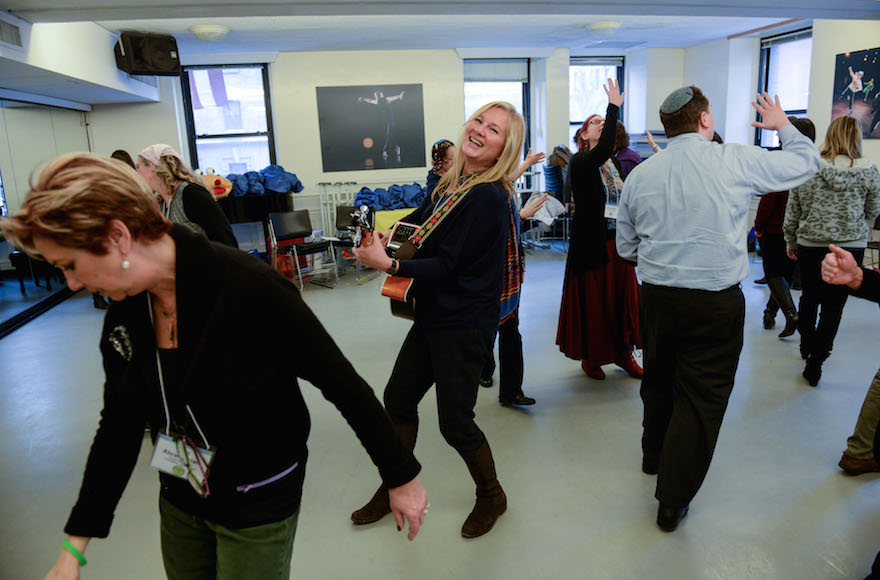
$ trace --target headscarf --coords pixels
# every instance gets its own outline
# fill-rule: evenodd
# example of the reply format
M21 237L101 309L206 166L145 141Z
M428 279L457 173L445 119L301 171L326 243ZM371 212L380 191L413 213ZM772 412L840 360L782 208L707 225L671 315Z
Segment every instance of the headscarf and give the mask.
M434 143L431 154L432 160L432 168L435 173L440 171L442 165L445 160L446 154L449 148L454 145L451 141L443 139Z
M155 144L146 148L139 153L139 157L142 157L154 166L158 165L162 157L174 157L183 163L183 160L178 152L168 144Z

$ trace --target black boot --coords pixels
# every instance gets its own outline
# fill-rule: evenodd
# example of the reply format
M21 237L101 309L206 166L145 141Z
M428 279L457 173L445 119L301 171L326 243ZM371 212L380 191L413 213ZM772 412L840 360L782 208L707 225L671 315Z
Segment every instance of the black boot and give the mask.
M388 488L382 483L368 503L351 514L351 520L356 525L361 525L376 522L391 512ZM418 427L418 423L414 424L394 424L395 431L397 432L403 442L404 446L411 451L413 450L416 442Z
M786 319L786 326L778 336L784 338L793 335L798 327L798 313L793 301L791 295L788 285L784 277L779 276L768 279L768 285L771 291L771 295L782 311Z
M499 517L506 511L507 503L506 496L497 479L493 458L487 440L478 449L468 452L460 452L476 485L476 501L475 506L463 525L461 532L462 536L468 538L478 537L490 531Z
M769 298L763 314L763 329L772 329L775 325L775 318L779 308L771 293L770 299Z

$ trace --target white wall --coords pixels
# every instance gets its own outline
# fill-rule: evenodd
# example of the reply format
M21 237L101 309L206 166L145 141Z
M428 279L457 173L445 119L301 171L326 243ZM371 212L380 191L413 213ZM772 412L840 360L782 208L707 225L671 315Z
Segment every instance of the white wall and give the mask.
M725 132L722 138L732 143L753 144L755 137L755 128L750 125L755 119L755 111L751 103L755 98L757 88L758 70L760 55L760 38L738 38L729 41L729 55L727 77L727 104L725 114Z
M624 107L626 123L626 128L629 133L642 133L646 130L648 73L647 64L648 50L643 50L629 52L626 56L624 86L625 96Z
M835 58L837 54L880 47L880 21L813 20L812 60L808 108L808 117L816 124L817 134L817 143L821 144L831 119L831 109L834 87ZM863 140L863 155L880 164L880 139Z
M295 172L306 188L305 193L319 193L318 183L343 181L401 183L424 182L427 171L425 167L415 168L351 171L324 173L322 164L316 90L320 86L372 85L381 84L421 84L423 88L426 160L430 159L430 145L442 137L456 140L464 122L463 65L455 50L428 51L291 52L280 54L270 69L277 161L289 171Z
M709 100L714 114L716 131L726 140L726 112L728 93L728 79L729 43L728 39L720 39L686 49L683 86L692 85L699 87Z
M169 144L181 153L188 160L189 151L182 109L182 98L180 92L180 81L175 77L159 77L159 102L105 105L95 105L88 115L94 153L109 155L116 149L124 149L135 159L137 153L152 144L161 143Z
M549 154L555 146L563 144L571 148L572 144L569 141L569 63L570 55L568 49L556 49L552 55L546 59L546 98L547 107L546 114L547 148L546 152Z
M645 128L653 132L663 133L662 125L659 116L659 110L662 103L670 93L684 85L685 55L685 49L651 49L646 51L645 60L646 79L644 100L645 106ZM628 127L629 132L636 132L633 130ZM627 98L633 96L628 94Z

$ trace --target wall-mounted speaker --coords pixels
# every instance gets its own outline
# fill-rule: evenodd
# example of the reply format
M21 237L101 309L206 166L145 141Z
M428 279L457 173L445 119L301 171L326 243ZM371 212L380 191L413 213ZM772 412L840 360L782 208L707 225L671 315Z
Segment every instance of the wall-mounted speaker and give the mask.
M180 61L176 41L173 36L133 32L121 32L114 49L117 67L130 74L141 75L179 76L181 72Z

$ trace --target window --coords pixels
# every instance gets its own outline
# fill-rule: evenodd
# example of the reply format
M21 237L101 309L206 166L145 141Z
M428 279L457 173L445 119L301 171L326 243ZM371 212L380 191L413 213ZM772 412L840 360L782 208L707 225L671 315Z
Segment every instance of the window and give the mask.
M809 90L812 42L811 29L806 29L762 39L762 45L758 91L780 96L780 102L789 116L806 117ZM761 129L756 134L756 144L766 147L779 147L778 132Z
M527 128L525 137L524 152L529 146L529 59L465 59L464 64L464 81L465 119L469 118L479 108L492 101L509 101L523 117ZM453 135L444 138L454 139Z
M599 114L604 116L608 103L608 99L603 87L609 78L617 78L623 92L624 64L624 57L572 57L570 61L569 76L569 96L570 138L569 147L576 151L574 140L575 133L582 125L585 119L593 114ZM619 119L623 120L623 110L621 110Z
M183 94L192 167L204 169L213 168L217 174L242 173L249 171L258 171L275 162L275 153L268 85L268 64L210 67L185 67L182 78Z

